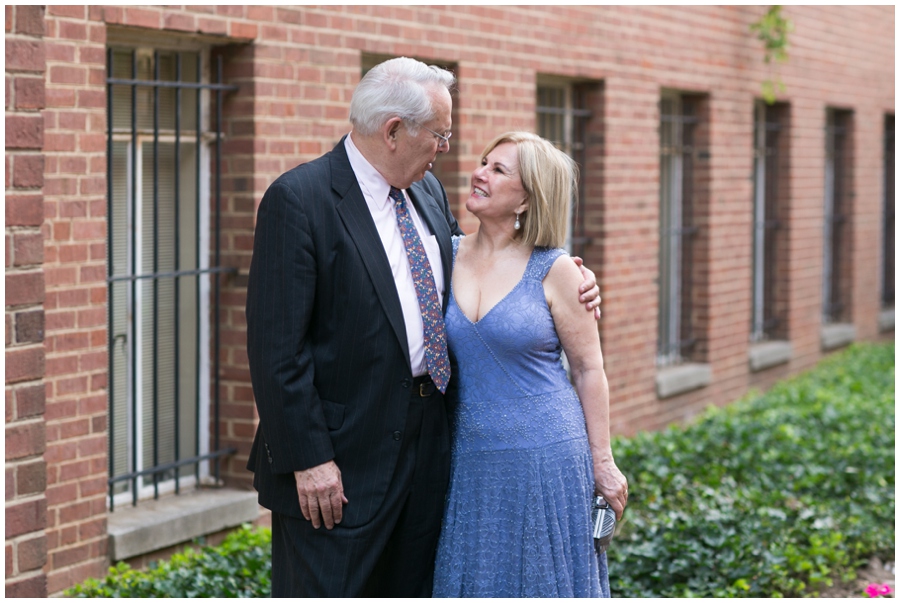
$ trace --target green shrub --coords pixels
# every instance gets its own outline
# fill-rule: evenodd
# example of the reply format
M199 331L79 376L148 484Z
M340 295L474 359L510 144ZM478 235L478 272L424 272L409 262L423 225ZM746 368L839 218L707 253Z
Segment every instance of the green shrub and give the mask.
M199 551L188 548L147 571L138 571L121 562L102 580L90 579L68 590L64 594L71 597L190 597L269 597L271 590L271 530L264 528L254 530L245 525L227 536L219 547L204 547Z
M835 577L847 579L872 555L894 556L894 345L857 345L822 362L813 371L778 384L765 395L752 395L723 409L711 409L692 425L614 441L617 463L630 481L629 507L608 555L613 596L646 597L757 597L814 595Z
M830 584L832 577L852 578L855 570L873 554L894 557L894 345L858 345L821 363L815 370L779 384L763 396L752 396L722 409L711 409L692 425L614 441L617 462L630 480L629 508L609 552L611 585L614 596L643 597L807 596ZM271 582L271 531L243 526L219 546L185 551L143 573L120 563L102 580L90 579L64 593L76 597L269 597Z

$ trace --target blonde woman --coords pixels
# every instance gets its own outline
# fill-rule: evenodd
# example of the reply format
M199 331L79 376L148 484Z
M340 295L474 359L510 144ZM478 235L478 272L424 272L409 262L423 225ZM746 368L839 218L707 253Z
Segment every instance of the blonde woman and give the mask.
M472 189L465 207L480 220L479 231L467 237L455 237L450 301L445 318L454 380L448 392L452 427L451 480L437 556L434 595L449 597L582 597L610 596L605 555L596 555L590 529L590 503L595 490L604 496L620 518L627 501L627 482L613 461L608 424L608 388L597 329L592 316L580 310L570 293L583 279L578 269L562 250L577 171L570 158L543 139L531 133L511 132L490 142L472 176ZM564 350L572 371L574 390L559 357Z

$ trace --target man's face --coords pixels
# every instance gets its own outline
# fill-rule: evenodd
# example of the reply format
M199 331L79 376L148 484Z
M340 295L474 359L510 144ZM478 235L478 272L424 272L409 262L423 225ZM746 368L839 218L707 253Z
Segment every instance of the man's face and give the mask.
M451 117L452 101L449 93L442 85L432 89L431 96L435 117L427 123L421 123L416 135L411 135L408 128L412 126L405 121L398 131L398 143L397 152L394 158L396 162L394 171L397 175L397 182L390 183L399 188L408 188L411 184L424 178L426 171L431 169L438 153L446 153L449 149L449 142L444 142L425 128L444 135L449 132L452 124Z

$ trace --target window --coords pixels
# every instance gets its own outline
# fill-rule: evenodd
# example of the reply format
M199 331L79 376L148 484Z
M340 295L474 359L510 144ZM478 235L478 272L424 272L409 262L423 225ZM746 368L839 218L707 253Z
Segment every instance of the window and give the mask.
M780 173L783 164L782 135L785 107L781 105L768 106L760 100L755 105L754 126L754 191L753 214L753 249L751 341L756 342L785 337L783 311L784 299L779 271L784 270L784 257L780 248L783 243L781 234L783 230L779 217L780 184L785 174Z
M881 301L883 308L890 308L894 307L895 283L895 248L894 244L895 226L895 180L894 123L895 119L894 115L887 115L884 121L884 218Z
M852 159L850 152L850 133L851 111L828 109L826 115L825 213L824 229L823 323L849 322L850 310L851 265L849 220L850 216L850 191Z
M664 93L660 103L660 216L658 348L657 353L658 365L663 366L679 363L689 355L696 342L694 272L696 257L698 227L696 221L697 200L695 187L696 173L695 135L699 123L696 98L674 93Z
M537 122L537 134L551 142L575 161L579 169L579 177L577 198L573 200L566 248L572 255L585 256L585 249L591 240L585 234L585 219L586 189L585 185L586 159L586 139L588 126L591 116L588 97L592 84L547 81L538 84L536 104Z
M109 463L110 507L118 500L157 496L161 490L179 490L181 483L198 483L209 474L209 462L200 462L226 453L210 442L210 397L217 399L218 291L217 267L218 223L212 227L218 190L210 191L211 169L217 175L218 132L210 132L210 88L215 89L219 104L224 86L203 84L203 51L167 51L148 48L108 48L108 211ZM210 141L215 141L216 155L210 154Z

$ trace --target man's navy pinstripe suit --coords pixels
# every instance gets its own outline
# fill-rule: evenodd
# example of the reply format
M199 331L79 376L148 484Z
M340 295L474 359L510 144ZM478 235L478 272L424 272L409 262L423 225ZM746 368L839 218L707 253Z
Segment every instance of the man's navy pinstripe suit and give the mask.
M412 565L432 565L449 473L449 435L441 393L416 400L403 316L387 256L341 141L329 154L284 173L269 187L260 204L248 285L247 310L249 364L260 421L248 463L261 504L276 513L290 536L272 547L281 552L273 562L273 594L335 596L430 595L431 567L384 567L393 559L409 558ZM333 459L340 470L346 499L342 522L332 530L314 529L301 515L293 472L316 466ZM450 292L451 234L462 234L450 211L444 188L430 172L406 191L440 247L444 278L444 308Z

